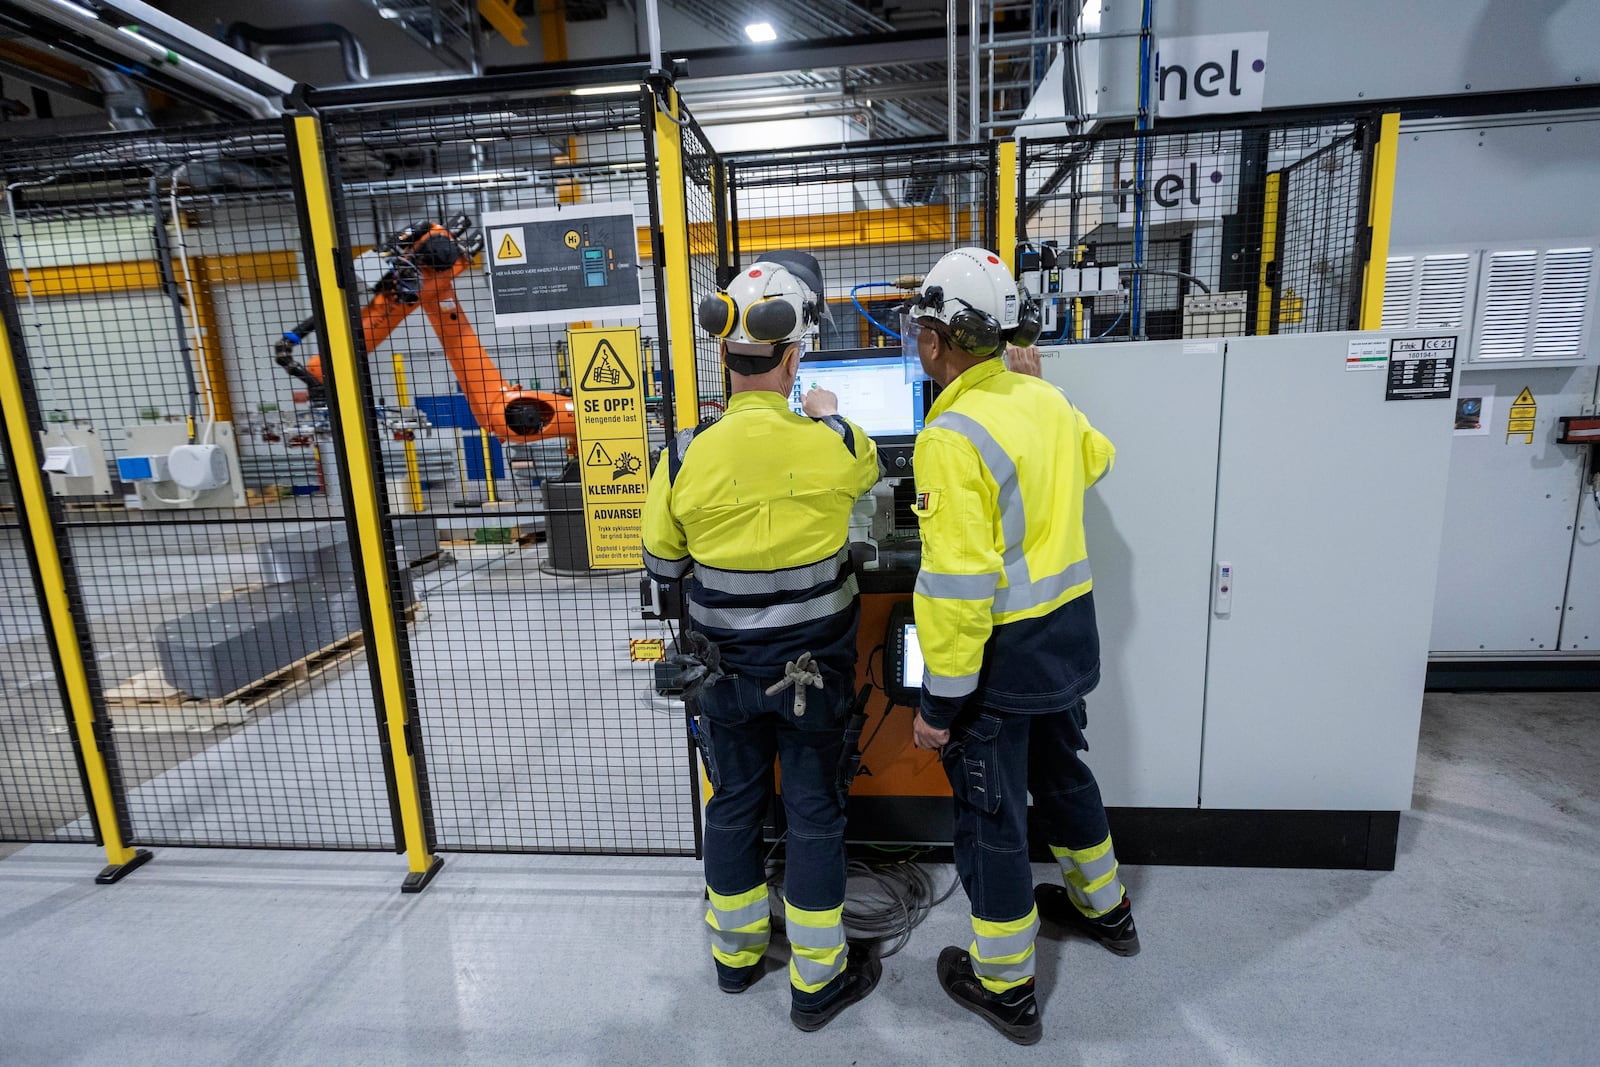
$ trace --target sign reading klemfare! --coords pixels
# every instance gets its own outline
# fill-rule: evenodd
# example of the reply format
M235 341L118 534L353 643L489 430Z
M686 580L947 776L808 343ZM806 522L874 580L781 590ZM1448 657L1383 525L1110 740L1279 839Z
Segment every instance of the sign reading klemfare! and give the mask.
M642 566L642 515L649 474L639 328L569 330L567 336L575 378L574 394L579 461L582 478L589 562L594 569L634 569Z
M639 275L637 226L632 203L614 202L484 213L486 260L497 327L562 324L578 320L639 318L642 313Z

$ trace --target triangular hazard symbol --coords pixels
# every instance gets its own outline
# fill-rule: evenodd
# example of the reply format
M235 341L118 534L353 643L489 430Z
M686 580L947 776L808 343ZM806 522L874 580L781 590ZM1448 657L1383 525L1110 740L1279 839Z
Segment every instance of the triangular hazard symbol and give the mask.
M613 461L600 442L596 442L588 454L585 465L608 467L613 465Z
M609 340L602 339L597 346L580 383L579 389L594 391L629 391L635 388L636 384L629 370Z
M500 260L521 258L523 254L510 233L508 231L503 238L496 254L496 258Z
M1528 387L1524 387L1519 394L1513 403L1513 406L1535 406L1536 402Z

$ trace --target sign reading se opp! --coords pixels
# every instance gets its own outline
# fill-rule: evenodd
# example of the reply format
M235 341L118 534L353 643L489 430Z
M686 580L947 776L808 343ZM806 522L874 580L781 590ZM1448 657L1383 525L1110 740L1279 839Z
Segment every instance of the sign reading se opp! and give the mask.
M590 567L597 569L634 569L642 566L642 516L649 471L639 328L569 330L567 335L573 368L583 367L574 387L574 400Z

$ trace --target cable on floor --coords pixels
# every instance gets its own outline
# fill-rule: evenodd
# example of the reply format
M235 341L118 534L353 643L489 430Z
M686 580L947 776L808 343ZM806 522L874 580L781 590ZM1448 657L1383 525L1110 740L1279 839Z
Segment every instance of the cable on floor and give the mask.
M850 860L847 867L847 886L842 915L847 937L852 941L887 946L880 953L880 958L889 958L905 947L914 931L936 907L952 896L960 880L953 874L949 886L935 896L937 887L930 869L917 862L929 850L913 847L897 848L877 847L878 852L905 854L899 859ZM767 856L769 886L779 890L783 882L784 862L772 860L786 837L786 833L774 842ZM772 913L776 922L783 913L782 908L774 906ZM853 892L849 882L857 882L858 888Z

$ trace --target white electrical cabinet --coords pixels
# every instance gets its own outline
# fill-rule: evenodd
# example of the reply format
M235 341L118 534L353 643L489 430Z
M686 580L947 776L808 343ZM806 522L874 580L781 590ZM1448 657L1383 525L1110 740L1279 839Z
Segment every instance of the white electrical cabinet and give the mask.
M1222 341L1201 344L1177 342L1072 346L1043 361L1046 373L1117 447L1114 469L1085 496L1085 519L1102 651L1102 681L1089 700L1091 760L1106 803L1114 806L1194 807L1199 778L1212 541L1223 372Z
M1485 433L1463 433L1454 437L1431 649L1442 657L1484 659L1500 654L1538 657L1568 646L1561 634L1570 588L1573 607L1600 608L1600 583L1583 588L1578 578L1588 554L1574 549L1574 521L1588 493L1584 481L1590 447L1557 444L1559 416L1583 412L1575 397L1594 395L1596 372L1594 367L1472 371L1463 376L1461 395L1479 397L1484 409ZM1535 405L1533 440L1508 433L1510 406L1526 388Z
M1410 807L1454 417L1454 372L1446 379L1447 395L1434 399L1386 400L1393 374L1347 370L1348 343L1375 335L1327 334L1228 340L1217 487L1216 559L1234 564L1231 613L1211 620L1200 797L1203 807L1397 811ZM1435 330L1426 337L1456 336Z
M1044 359L1045 372L1118 446L1117 465L1085 502L1102 642L1103 684L1090 698L1089 757L1110 806L1266 810L1399 811L1410 805L1455 410L1456 361L1430 362L1414 381L1371 362L1372 345L1431 339L1462 352L1458 332L1433 330L1393 333L1331 334L1071 347Z

